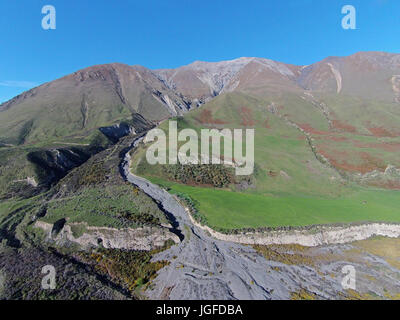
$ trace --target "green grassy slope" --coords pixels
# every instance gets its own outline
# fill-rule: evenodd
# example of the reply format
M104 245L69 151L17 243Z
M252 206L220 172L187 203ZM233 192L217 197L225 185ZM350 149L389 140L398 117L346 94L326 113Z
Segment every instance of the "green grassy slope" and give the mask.
M343 193L343 182L335 171L325 167L316 159L303 134L295 128L290 126L282 119L267 111L268 102L242 94L235 93L218 97L200 109L191 112L178 122L178 128L186 127L199 129L204 128L238 128L255 127L255 167L254 178L255 188L250 188L245 192L261 194L288 193L300 193L322 195L335 195ZM142 174L151 176L158 168L147 164L142 151L140 160ZM224 123L219 125L204 123L204 114L210 112L213 120L223 119ZM168 132L168 123L167 121L160 126ZM322 116L319 121L324 122Z
M342 223L368 221L388 221L399 222L400 218L398 191L370 188L358 185L351 175L351 170L341 162L334 160L346 151L345 160L351 163L366 161L371 164L371 170L375 169L374 156L381 158L380 170L384 170L389 163L398 164L397 150L366 148L365 144L379 143L381 138L368 133L365 122L359 120L351 122L356 129L353 133L345 124L352 115L339 112L337 105L333 105L330 113L337 128L331 126L326 115L314 105L293 95L287 95L280 100L276 95L269 99L236 92L221 95L199 109L189 113L182 119L178 119L178 128L193 128L198 131L202 128L255 128L255 171L251 178L250 187L244 188L234 183L222 189L183 185L166 174L161 167L148 165L145 158L145 145L134 154L133 169L136 173L168 187L172 192L186 195L192 199L201 215L206 218L208 224L217 229L227 229L287 226L301 226L313 224ZM316 158L321 154L332 160L333 167ZM398 137L385 137L389 144L397 144ZM270 109L272 102L278 110L274 113ZM167 131L168 121L160 126ZM386 113L375 106L377 114ZM355 101L347 98L347 103ZM315 148L313 152L310 142ZM334 157L330 157L329 150Z
M92 226L105 226L117 228L129 227L133 228L145 225L157 226L168 222L165 216L154 201L138 189L123 181L119 171L120 154L130 143L131 138L127 137L115 145L95 155L82 165L74 169L47 193L45 203L46 215L41 219L46 222L53 223L61 219L66 219L70 222L84 222Z

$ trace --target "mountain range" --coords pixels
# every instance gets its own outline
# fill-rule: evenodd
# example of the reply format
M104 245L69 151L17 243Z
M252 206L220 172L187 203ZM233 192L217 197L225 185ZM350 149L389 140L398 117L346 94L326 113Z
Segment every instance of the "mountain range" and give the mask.
M388 234L395 236L398 229L400 201L400 54L377 52L360 52L347 57L331 57L307 66L298 66L265 59L245 57L223 62L197 62L174 69L151 70L147 68L116 63L89 67L30 90L0 105L0 278L5 274L8 280L0 298L17 299L23 298L100 299L141 298L144 292L155 290L149 297L212 298L243 297L242 292L261 292L257 297L288 298L292 294L328 297L353 296L339 288L343 263L357 263L363 297L396 297L398 286L394 280L398 267L395 251L399 239L374 239L342 245L320 246L311 251L299 246L245 246L215 239L209 232L230 239L254 234L268 237L272 228L278 234L285 231L293 241L293 230L323 240L321 229L337 228L339 241L343 234L366 238L372 234L353 231L374 224L390 223ZM226 128L255 128L255 167L252 176L236 177L230 167L214 166L149 165L145 159L146 139L140 140L151 128L159 127L167 131L170 118L177 121L179 129ZM52 264L58 269L60 290L43 292L39 286L42 264Z
M292 93L300 95L306 92L370 99L391 103L400 101L400 55L380 52L361 52L347 57L330 57L309 66L297 66L260 58L241 58L229 61L217 62L197 62L175 69L152 70L139 66L130 66L117 63L90 67L25 92L0 106L0 142L10 144L18 144L29 143L57 138L87 135L96 128L113 124L125 119L136 118L138 114L148 121L155 123L172 116L180 115L209 101L220 94L232 92L243 92L260 95Z
M400 54L380 52L360 52L346 57L330 57L308 66L298 66L265 59L244 57L229 61L215 62L197 62L174 69L151 70L141 66L133 66L117 63L89 67L25 92L0 106L0 148L3 171L0 177L3 186L33 177L37 184L63 176L67 171L83 162L105 144L112 142L129 133L144 131L171 117L181 116L194 109L199 109L200 124L215 126L228 122L226 117L236 104L241 104L236 111L242 119L237 125L269 127L267 115L258 125L260 118L252 114L260 107L274 116L278 115L288 123L296 126L314 138L314 147L322 157L338 170L363 175L377 170L382 173L390 166L399 167L400 131L398 124L400 117ZM400 186L397 181L374 181L374 184L395 187ZM45 171L52 170L50 175Z

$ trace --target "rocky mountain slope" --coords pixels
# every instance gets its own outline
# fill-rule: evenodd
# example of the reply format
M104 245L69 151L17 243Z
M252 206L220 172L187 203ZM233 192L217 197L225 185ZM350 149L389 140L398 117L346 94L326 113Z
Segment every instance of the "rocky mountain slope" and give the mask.
M76 136L86 136L99 127L106 126L124 120L142 118L151 122L156 122L174 115L180 114L189 109L188 104L173 91L169 89L149 70L140 66L134 67L121 64L111 64L91 67L81 70L57 80L42 85L20 95L0 106L0 137L3 142L14 144L32 143Z
M297 66L274 61L262 58L249 58L245 57L229 61L215 62L205 62L197 61L189 65L174 69L168 69L156 70L155 73L171 88L192 99L197 99L204 102L223 92L239 90L255 90L261 86L279 87L284 91L295 90L299 91L306 90L325 93L333 93L370 98L377 98L389 101L394 101L398 93L398 79L400 71L400 55L381 52L360 52L347 57L329 57L319 62L306 66Z
M261 58L241 58L229 61L215 62L197 62L175 69L150 70L141 66L130 66L116 63L91 67L81 70L57 80L44 84L20 95L0 106L0 141L4 144L23 144L63 137L84 136L97 128L140 116L146 120L154 123L172 116L181 114L210 100L221 93L236 91L261 95L291 93L299 94L306 90L317 94L333 94L389 102L397 102L400 97L399 81L400 77L400 55L380 52L361 52L347 57L330 57L309 66L296 66Z

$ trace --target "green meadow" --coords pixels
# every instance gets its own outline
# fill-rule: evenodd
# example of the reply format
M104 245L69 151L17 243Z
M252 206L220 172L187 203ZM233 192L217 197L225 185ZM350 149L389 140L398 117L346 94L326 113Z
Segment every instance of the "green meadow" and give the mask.
M170 193L188 195L196 204L196 208L206 219L209 226L220 229L260 228L260 227L303 226L321 224L361 222L400 222L400 195L395 191L372 189L359 189L347 196L341 196L336 198L286 195L272 196L234 192L226 190L189 186L170 182L154 177L148 177L151 181L168 189Z

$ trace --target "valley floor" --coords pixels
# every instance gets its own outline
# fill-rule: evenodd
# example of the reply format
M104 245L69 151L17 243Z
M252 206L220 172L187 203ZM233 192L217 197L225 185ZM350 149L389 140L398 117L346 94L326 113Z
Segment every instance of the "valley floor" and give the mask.
M400 283L400 271L397 266L398 253L392 252L389 248L395 249L399 239L390 240L391 246L387 246L383 257L379 251L367 251L373 247L377 249L379 245L370 246L365 242L342 245L332 245L309 249L299 246L249 246L215 239L192 222L187 211L171 194L145 179L134 175L130 171L130 156L128 152L123 167L126 178L160 203L163 209L175 217L185 237L180 244L158 254L153 260L170 261L170 263L158 272L158 276L146 292L147 296L152 299L337 299L398 298L398 287ZM357 274L358 286L354 290L342 287L343 276L342 268L349 264L355 267ZM390 239L368 240L379 241L383 244Z

